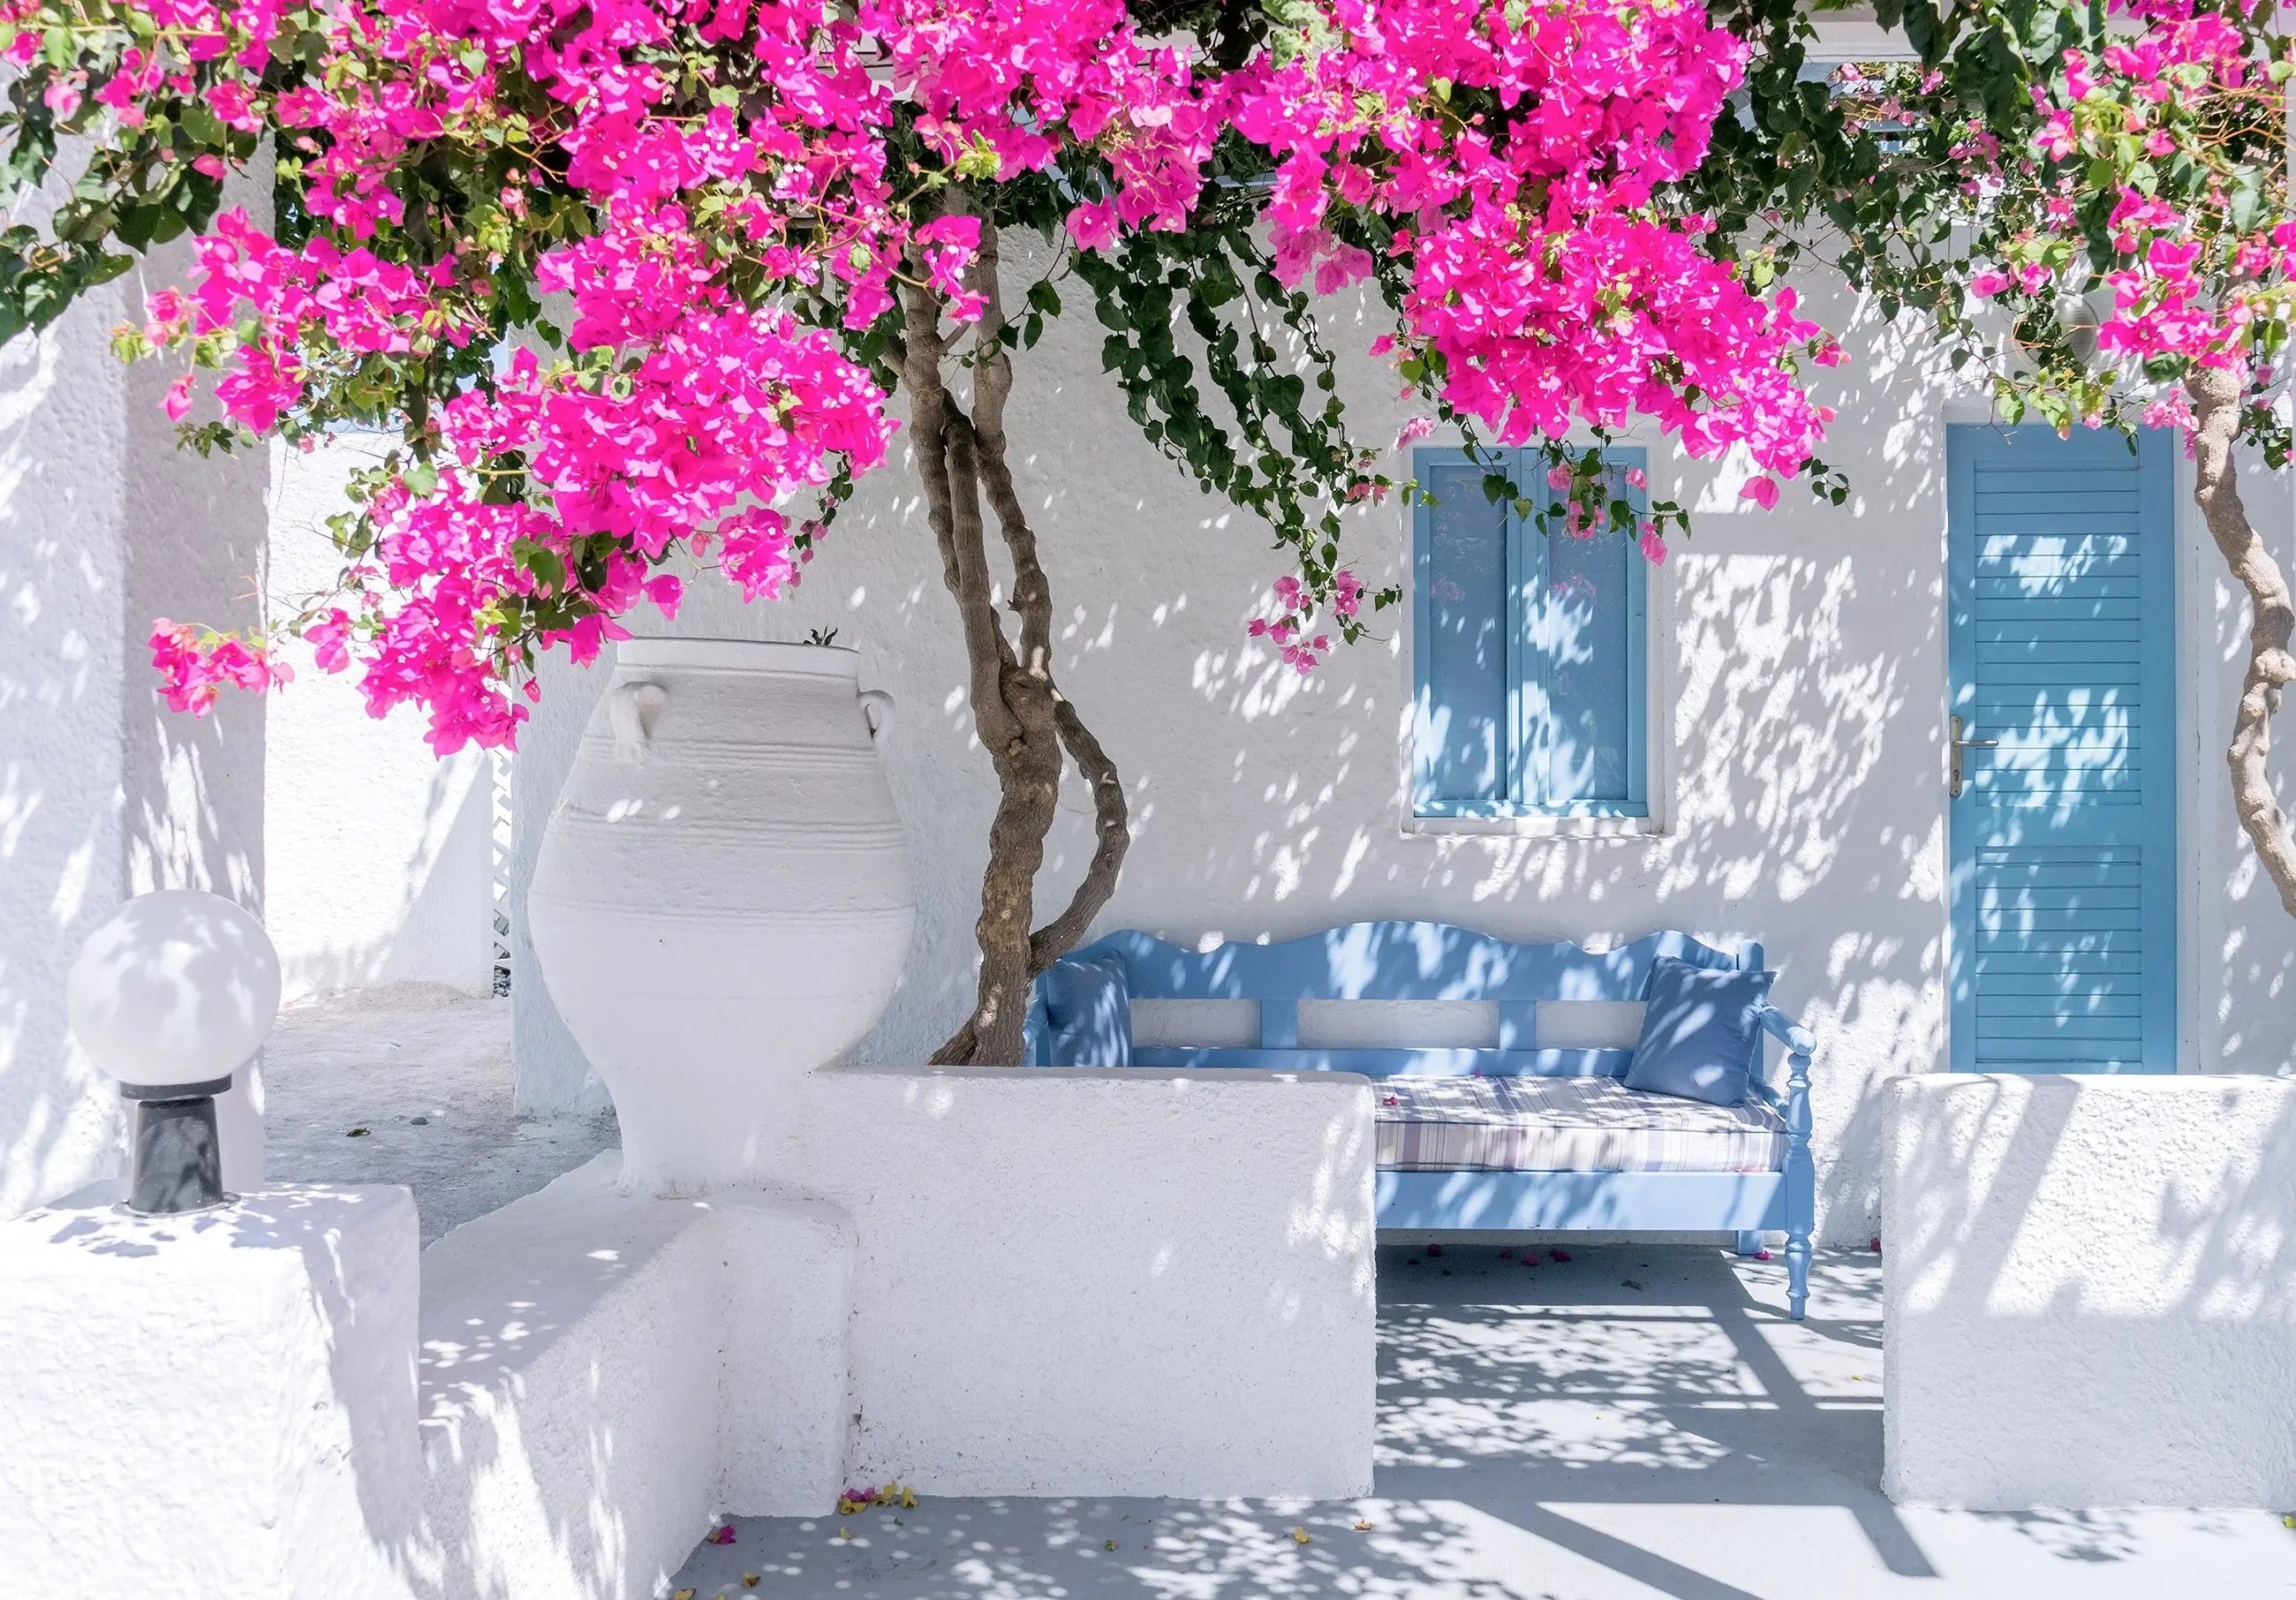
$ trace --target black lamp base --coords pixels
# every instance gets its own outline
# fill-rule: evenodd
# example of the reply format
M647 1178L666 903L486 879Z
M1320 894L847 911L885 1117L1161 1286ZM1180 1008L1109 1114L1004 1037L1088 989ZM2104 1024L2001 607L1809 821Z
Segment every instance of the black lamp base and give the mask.
M210 1208L230 1200L222 1185L220 1150L214 1096L230 1088L229 1075L217 1079L184 1085L146 1086L121 1084L122 1096L133 1103L133 1130L127 1209L139 1214L172 1215Z

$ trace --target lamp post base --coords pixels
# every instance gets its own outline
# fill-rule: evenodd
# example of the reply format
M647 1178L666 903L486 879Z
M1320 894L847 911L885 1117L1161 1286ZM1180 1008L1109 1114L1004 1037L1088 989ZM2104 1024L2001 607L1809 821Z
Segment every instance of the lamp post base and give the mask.
M209 1209L231 1200L223 1185L215 1096L230 1088L231 1076L190 1084L155 1086L121 1085L121 1095L135 1105L127 1208L139 1214L170 1215Z

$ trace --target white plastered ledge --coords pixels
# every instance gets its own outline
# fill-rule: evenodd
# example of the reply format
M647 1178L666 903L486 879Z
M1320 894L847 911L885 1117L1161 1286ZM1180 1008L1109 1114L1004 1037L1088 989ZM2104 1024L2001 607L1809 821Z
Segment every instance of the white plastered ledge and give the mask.
M621 1194L617 1152L451 1232L418 1258L412 1200L402 1188L285 1191L194 1219L120 1219L104 1196L0 1226L0 1596L127 1592L162 1571L186 1594L374 1600L620 1600L659 1592L721 1514L825 1514L845 1483L899 1478L928 1494L1347 1497L1371 1488L1375 1391L1372 1110L1368 1082L1347 1074L873 1069L816 1073L806 1087L799 1160L764 1183L683 1200Z
M2160 1506L2287 1510L2296 1493L2296 1081L2267 1078L1927 1075L1895 1085L1885 1138L1885 1491L1900 1502L1990 1511Z
M933 1495L1080 1494L1338 1497L1367 1492L1372 1481L1375 1369L1373 1108L1368 1081L1354 1075L1211 1071L853 1068L815 1073L800 1179L852 1216L858 1242L854 1285L855 1475L900 1478Z
M629 1197L618 1192L619 1153L610 1151L538 1192L456 1229L423 1253L422 1430L426 1462L426 1555L442 1596L486 1595L505 1600L647 1594L682 1563L718 1514L825 1514L832 1510L844 1470L850 1226L832 1205L734 1192L696 1201Z
M406 1557L420 1540L414 1371L418 1262L415 1207L403 1187L305 1186L251 1193L228 1207L167 1218L129 1215L116 1204L119 1185L103 1186L0 1225L0 1596L80 1596L156 1593L251 1600L406 1600Z

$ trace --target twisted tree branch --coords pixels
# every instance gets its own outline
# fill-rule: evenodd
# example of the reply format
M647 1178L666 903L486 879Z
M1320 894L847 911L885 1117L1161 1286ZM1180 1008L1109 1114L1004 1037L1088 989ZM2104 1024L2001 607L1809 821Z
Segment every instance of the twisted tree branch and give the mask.
M911 398L912 437L947 587L957 602L968 659L976 728L997 776L999 790L975 931L982 957L972 1013L932 1055L936 1063L1017 1064L1021 1062L1030 987L1036 976L1074 943L1112 891L1129 835L1121 784L1111 761L1052 679L1053 613L1049 583L1007 462L1004 419L1013 376L999 334L1004 325L996 229L984 217L980 252L972 269L971 289L983 297L987 310L973 332L972 415L956 404L942 371L951 349L940 328L942 304L919 264L903 291L902 378ZM1031 933L1034 883L1055 815L1065 749L1094 792L1098 840L1084 881L1060 918ZM1013 569L1009 607L1019 626L1017 648L997 614L980 499L985 494ZM959 193L947 203L951 213L964 213L970 203Z
M2239 431L2242 386L2234 374L2218 368L2198 368L2186 377L2185 388L2194 405L2195 502L2232 574L2248 593L2252 609L2247 665L2227 755L2236 815L2289 914L2296 916L2296 841L2275 795L2268 769L2272 718L2279 711L2285 686L2296 677L2296 658L2289 648L2296 626L2296 607L2282 569L2252 526L2238 492L2232 445Z

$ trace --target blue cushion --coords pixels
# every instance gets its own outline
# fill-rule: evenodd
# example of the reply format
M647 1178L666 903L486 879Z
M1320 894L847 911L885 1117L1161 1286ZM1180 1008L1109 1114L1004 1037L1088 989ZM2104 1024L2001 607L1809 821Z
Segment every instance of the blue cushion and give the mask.
M1724 1105L1736 1105L1747 1098L1761 1039L1759 1014L1767 1003L1774 972L1706 968L1669 956L1655 960L1645 990L1647 1008L1637 1046L1623 1080L1625 1087Z
M1044 976L1050 1065L1076 1067L1128 1067L1131 1063L1132 1039L1128 991L1122 956L1112 955L1088 961L1065 959L1055 962Z

